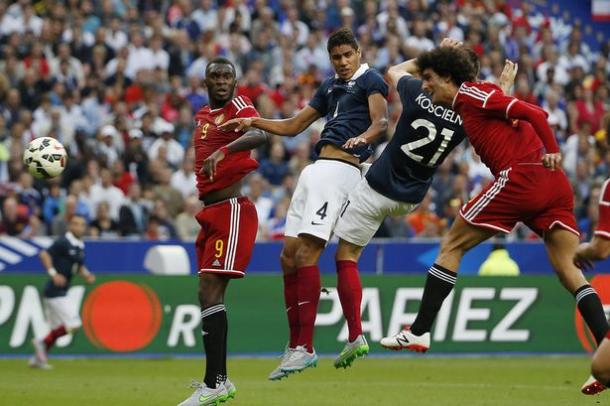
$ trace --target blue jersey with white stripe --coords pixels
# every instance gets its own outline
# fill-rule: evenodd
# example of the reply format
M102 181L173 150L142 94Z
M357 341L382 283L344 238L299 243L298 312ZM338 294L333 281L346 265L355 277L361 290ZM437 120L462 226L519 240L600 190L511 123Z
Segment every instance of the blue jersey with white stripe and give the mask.
M422 90L422 81L411 76L404 76L399 81L397 87L403 108L395 133L378 160L374 162L366 176L367 181L372 188L381 194L394 200L412 203L419 203L425 195L432 181L432 177L438 167L453 148L463 141L466 135L462 125L462 118L454 111L445 107L433 104L429 95Z
M333 144L340 147L349 139L360 135L370 127L371 121L367 97L378 92L386 98L388 94L388 87L380 74L363 63L350 80L344 81L336 77L329 78L323 82L316 92L309 105L325 117L327 121L321 134L321 138L316 145L316 151L319 155L322 145ZM372 147L367 145L347 151L363 162L372 154Z

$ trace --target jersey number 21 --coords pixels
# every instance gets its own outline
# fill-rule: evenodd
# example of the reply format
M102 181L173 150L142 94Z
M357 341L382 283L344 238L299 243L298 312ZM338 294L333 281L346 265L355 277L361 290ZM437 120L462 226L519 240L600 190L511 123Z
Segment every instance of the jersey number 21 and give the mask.
M411 127L416 130L423 127L427 131L427 135L423 138L405 144L401 146L401 150L408 156L415 161L427 166L434 167L441 156L449 144L455 131L445 128L443 128L440 133L443 137L443 138L438 148L432 157L428 162L423 162L424 157L413 152L415 150L433 142L437 136L437 130L434 124L428 120L424 119L418 119L411 122Z

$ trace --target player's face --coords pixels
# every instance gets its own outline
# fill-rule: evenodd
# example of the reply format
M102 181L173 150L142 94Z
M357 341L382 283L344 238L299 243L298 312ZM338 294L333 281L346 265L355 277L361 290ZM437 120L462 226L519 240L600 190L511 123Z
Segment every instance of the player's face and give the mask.
M433 103L442 105L451 106L455 93L452 85L451 87L451 81L447 78L442 78L431 69L428 68L423 71L421 76L422 78L422 89L426 92L430 94Z
M330 60L333 66L333 67L340 79L345 80L349 80L355 73L360 66L361 52L359 49L355 49L350 45L344 44L346 45L340 45L335 47L330 50Z
M230 100L233 96L234 89L236 84L236 80L235 73L231 65L220 63L215 63L208 67L205 79L205 84L208 89L208 93L211 100L218 103L224 103Z
M86 228L86 223L85 219L79 216L74 216L70 221L69 225L69 229L72 234L74 234L75 237L80 238L85 234Z

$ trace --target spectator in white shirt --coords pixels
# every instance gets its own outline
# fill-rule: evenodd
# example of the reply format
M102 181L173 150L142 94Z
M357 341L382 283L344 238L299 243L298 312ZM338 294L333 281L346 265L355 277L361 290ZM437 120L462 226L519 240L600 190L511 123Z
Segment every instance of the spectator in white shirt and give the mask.
M185 154L184 149L180 143L175 140L174 135L174 128L173 124L162 121L158 121L155 131L160 137L153 142L149 149L149 160L156 160L159 156L159 150L163 147L166 151L166 158L169 164L176 168L180 167Z
M413 35L406 39L405 46L408 54L414 57L421 53L426 52L432 50L435 46L432 40L426 37L426 22L419 18L413 22Z
M209 31L213 31L217 29L218 25L218 13L214 5L213 0L200 0L200 7L192 13L192 18L197 24L202 32Z
M119 216L119 211L125 200L123 192L112 183L112 175L110 170L104 167L100 172L101 183L92 185L90 189L90 194L93 212L97 212L97 207L102 201L106 201L109 206L109 211L110 217L114 220L118 220Z
M124 47L128 46L128 40L127 35L124 31L121 26L121 22L119 18L115 16L110 21L110 26L105 35L105 44L117 52Z
M127 59L127 65L125 73L128 78L135 79L137 72L144 69L151 70L155 69L153 55L151 50L145 46L143 35L138 31L134 31L131 40L132 44L129 49L129 55Z
M162 47L162 37L156 35L151 38L150 42L154 68L159 68L163 70L163 71L167 71L169 64L169 54Z
M263 196L265 189L266 182L262 175L256 172L250 175L248 179L248 184L249 190L247 195L254 204L257 212L258 220L258 226L257 239L263 238L267 233L267 227L273 206L273 202L271 198Z
M171 180L171 186L178 190L183 196L185 198L192 195L197 195L196 180L196 176L194 172L194 151L191 147L186 155L180 170L173 173Z
M295 68L296 72L301 73L306 71L311 65L315 65L320 71L325 72L330 69L330 64L327 51L319 46L318 38L315 32L311 32L308 37L306 45L296 53L294 60Z

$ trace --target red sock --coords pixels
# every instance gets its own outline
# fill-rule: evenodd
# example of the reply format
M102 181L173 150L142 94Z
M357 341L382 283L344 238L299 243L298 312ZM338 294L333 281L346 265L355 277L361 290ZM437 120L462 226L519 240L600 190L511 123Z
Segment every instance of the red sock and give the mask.
M298 280L297 273L293 273L291 274L284 274L284 294L287 316L289 325L290 335L289 347L294 349L297 345L300 331L298 299Z
M67 334L67 332L65 326L61 325L61 326L49 332L49 333L43 340L44 343L47 350L48 351L54 344L58 338L66 334Z
M313 352L313 342L314 326L319 302L321 285L319 269L317 265L301 267L297 269L298 285L298 305L300 329L298 344L305 346L308 352Z
M344 315L348 325L350 342L354 341L358 336L362 334L361 315L362 289L358 271L357 262L346 260L341 260L336 262L338 284L337 289Z

